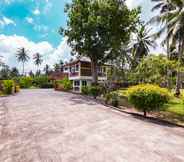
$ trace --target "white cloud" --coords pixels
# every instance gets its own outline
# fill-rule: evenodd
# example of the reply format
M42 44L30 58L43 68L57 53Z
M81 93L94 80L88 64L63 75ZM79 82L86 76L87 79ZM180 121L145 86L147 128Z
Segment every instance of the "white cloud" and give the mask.
M34 24L34 21L32 17L26 17L26 21L30 24Z
M3 3L9 4L14 0L2 0L5 2Z
M33 12L34 15L40 15L40 10L39 9L35 9Z
M37 25L35 24L33 28L35 31L42 32L48 32L49 28L45 25Z
M136 7L141 4L141 2L144 0L127 0L126 3L129 8L132 9Z
M34 53L39 52L43 57L44 62L40 68L43 69L43 66L44 68L45 64L49 64L51 66L55 63L59 61L60 59L67 60L65 59L69 60L70 58L70 53L71 49L70 49L67 44L67 40L65 37L61 42L59 46L55 49L51 44L45 41L39 42L37 43L33 42L22 36L13 35L9 36L2 34L0 36L0 53L4 58L5 63L9 65L11 67L16 67L20 69L18 70L22 70L22 64L17 62L16 57L16 52L18 48L20 48L24 47L27 51L30 58L31 58L27 64L26 63L25 69L28 73L31 70L35 71L36 70L36 66L34 64L32 58Z
M16 26L15 22L11 19L4 16L3 16L1 20L0 18L0 26L3 27L8 25L12 25Z

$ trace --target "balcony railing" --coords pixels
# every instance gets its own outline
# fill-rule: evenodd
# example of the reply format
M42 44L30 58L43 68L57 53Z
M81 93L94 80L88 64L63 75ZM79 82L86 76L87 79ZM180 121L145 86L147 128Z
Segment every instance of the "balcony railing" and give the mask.
M79 72L71 72L69 75L69 77L74 77L79 76Z

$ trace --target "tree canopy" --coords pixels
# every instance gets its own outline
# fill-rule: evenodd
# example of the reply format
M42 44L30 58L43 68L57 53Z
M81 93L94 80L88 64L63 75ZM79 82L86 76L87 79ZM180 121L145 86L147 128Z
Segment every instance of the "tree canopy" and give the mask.
M138 23L139 17L140 9L129 10L124 1L116 0L73 0L72 3L66 6L66 10L68 17L67 27L64 31L61 27L60 33L68 37L68 42L71 47L74 54L76 54L89 57L92 61L92 65L93 83L97 82L97 65L106 61L110 59L114 59L120 52L121 47L129 41L131 33L135 28L137 21Z

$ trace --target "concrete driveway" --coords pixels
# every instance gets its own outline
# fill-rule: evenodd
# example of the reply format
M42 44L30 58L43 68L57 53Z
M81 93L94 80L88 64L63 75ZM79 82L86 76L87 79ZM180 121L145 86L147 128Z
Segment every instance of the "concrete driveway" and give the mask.
M113 110L95 102L80 96L72 94L60 92L56 92L52 90L23 90L22 92L14 96L4 98L0 98L0 162L184 162L184 129L169 125L160 124L138 118Z

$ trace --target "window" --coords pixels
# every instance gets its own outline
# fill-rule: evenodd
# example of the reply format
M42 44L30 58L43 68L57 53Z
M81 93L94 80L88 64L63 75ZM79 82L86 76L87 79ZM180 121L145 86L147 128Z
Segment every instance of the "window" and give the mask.
M75 68L75 71L78 72L79 70L79 65L77 64Z
M82 86L87 86L87 81L85 80L82 81Z
M80 86L80 82L81 81L78 80L74 81L74 86Z
M103 67L103 72L106 73L106 67Z

